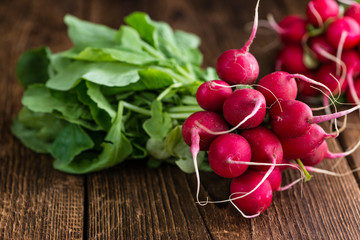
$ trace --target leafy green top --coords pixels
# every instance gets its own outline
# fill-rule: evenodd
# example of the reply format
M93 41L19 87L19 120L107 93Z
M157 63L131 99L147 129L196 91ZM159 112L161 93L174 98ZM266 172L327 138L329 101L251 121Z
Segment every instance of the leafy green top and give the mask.
M115 30L105 26L81 20L71 15L65 15L65 22L68 27L68 33L74 45L70 50L54 53L46 47L29 50L20 57L16 70L17 77L25 90L22 100L23 108L13 122L12 131L26 146L38 152L51 154L55 158L54 165L56 169L70 173L81 174L99 170L113 166L127 159L149 158L149 166L157 166L163 161L176 163L185 172L193 171L188 146L183 142L180 132L182 121L193 112L201 110L197 104L194 96L198 87L202 82L218 78L213 68L201 69L202 55L199 49L200 39L195 35L181 31L173 31L168 24L152 20L146 13L135 12L125 18L126 24ZM204 155L200 155L199 165L204 159ZM200 167L208 169L205 161Z

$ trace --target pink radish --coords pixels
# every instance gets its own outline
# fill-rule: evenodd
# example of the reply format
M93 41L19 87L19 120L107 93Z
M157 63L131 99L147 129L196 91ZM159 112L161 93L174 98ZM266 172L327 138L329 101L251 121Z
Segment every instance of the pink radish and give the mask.
M272 199L273 194L271 185L267 179L253 192L245 197L239 198L244 195L248 192L255 188L263 179L263 175L258 171L250 169L238 177L233 179L230 186L230 190L232 198L238 198L232 202L237 206L237 208L241 211L246 214L251 215L257 215L263 212L270 206Z
M333 119L341 117L350 113L360 108L360 104L354 107L343 111L327 115L313 116L311 108L306 104L300 101L296 100L285 100L273 105L270 110L270 123L273 130L277 135L280 139L289 138L294 138L299 137L307 133L312 125L312 124L317 123L324 122Z
M303 38L306 33L306 29L307 21L303 18L301 16L295 15L290 15L286 16L277 24L272 15L268 15L268 21L272 28L277 32L280 37L281 41L286 44L291 43L300 44Z
M251 158L251 149L249 144L245 138L237 134L231 133L227 133L229 134L220 135L211 143L208 154L209 163L214 172L218 175L225 178L234 178L240 175L245 172L249 165L243 164L234 164L229 162L229 160L233 161L250 162Z
M294 78L288 78L289 73L282 71L278 71L269 74L265 76L259 81L258 85L257 90L261 92L265 97L267 106L271 106L277 99L282 100L286 100L290 99L295 100L297 95L297 84Z
M216 66L216 70L219 77L224 81L232 85L241 84L253 84L256 80L259 74L259 66L257 61L255 57L249 52L249 48L255 37L258 25L258 12L259 0L258 0L256 5L254 23L253 27L252 32L249 39L244 46L240 49L232 49L228 50L221 54L217 60Z
M241 134L249 143L251 148L252 162L265 163L270 163L281 164L283 157L283 152L282 147L280 141L277 137L271 130L261 126L250 129L244 130ZM260 166L252 166L250 167L261 171L265 171L269 169L269 166L264 166L258 165Z
M311 38L309 41L309 47L317 60L321 62L327 62L331 60L328 57L324 56L324 52L334 55L336 54L336 50L328 41L325 36L326 35L322 35Z
M228 129L228 125L220 114L214 112L208 111L201 111L192 114L185 120L182 126L182 135L184 140L187 145L192 146L194 141L199 141L199 150L206 151L209 149L210 144L217 136L199 128L198 123L213 131L224 131Z
M358 44L360 40L360 25L354 19L350 17L344 16L344 17L336 19L335 21L331 23L327 29L326 34L327 39L331 45L335 48L338 48L340 41L341 38L343 34L347 34L346 35L343 45L343 49L350 49L358 45Z
M301 73L308 72L309 68L305 65L304 60L304 51L301 45L290 44L286 44L278 53L278 54L276 62L276 70L278 71L280 70L285 71L291 73Z
M319 69L317 73L316 79L320 82L327 86L331 91L331 92L335 94L339 93L340 88L342 93L343 92L347 89L348 86L347 81L343 81L346 79L341 80L341 75L337 75L336 70L336 64L332 62L330 62L322 65ZM326 94L328 94L328 91L325 91Z
M349 100L351 97L351 102L358 104L360 104L360 101L357 92L357 90L354 84L354 77L358 78L358 77L360 73L360 56L358 52L352 49L344 52L341 58L342 60L346 66L347 70L347 74L345 83L348 85L348 89L347 94Z
M280 188L282 179L281 172L280 168L279 167L275 167L273 171L270 174L267 179L269 182L271 186L273 191L277 191ZM262 171L263 172L259 172L263 175L265 175L266 172Z
M229 84L223 81L219 80L214 80L206 82L205 82L199 86L199 87L196 94L196 98L199 105L201 107L206 110L211 111L221 112L223 107L223 104L226 98L232 93L232 89L229 87Z
M297 82L297 86L299 94L303 97L312 97L316 96L320 94L320 91L310 86L314 85L312 84L304 81L298 80ZM306 73L303 75L311 79L316 79L316 75L315 71L310 71Z
M225 101L223 107L223 113L224 117L231 125L236 126L241 122L248 116L253 112L256 105L259 105L259 108L255 114L249 119L242 124L239 128L242 129L252 128L258 126L263 122L266 112L266 102L264 96L258 90L247 88L235 90Z
M182 126L182 136L186 144L190 146L190 150L192 155L195 172L197 180L197 189L196 196L197 202L199 202L200 182L200 178L198 169L197 156L200 150L204 151L208 150L211 143L217 136L199 128L198 123L213 131L224 131L228 129L228 125L220 114L214 112L208 111L201 111L192 114L185 120Z
M302 158L308 155L312 151L318 147L325 139L336 137L336 134L329 134L325 133L323 129L317 124L312 124L309 130L306 134L299 137L294 138L280 139L283 148L283 152L284 158L289 159L295 159Z
M345 157L351 154L359 147L360 143L360 140L353 148L348 151L345 152L333 153L329 151L328 146L326 141L325 140L322 144L306 156L300 160L304 163L304 165L310 166L314 166L318 164L324 159L333 159Z
M360 24L360 4L355 2L352 5L347 8L344 14L344 16L347 16L351 17L355 20Z
M312 24L317 27L323 25L325 21L326 21L330 18L333 18L338 16L339 12L339 7L335 0L313 0L308 3L306 10L307 17L311 24Z
M356 75L360 74L360 56L358 52L356 50L352 49L350 50L344 51L342 54L341 59L344 63L346 67L347 71L347 73L352 72L350 73L354 76L358 76Z

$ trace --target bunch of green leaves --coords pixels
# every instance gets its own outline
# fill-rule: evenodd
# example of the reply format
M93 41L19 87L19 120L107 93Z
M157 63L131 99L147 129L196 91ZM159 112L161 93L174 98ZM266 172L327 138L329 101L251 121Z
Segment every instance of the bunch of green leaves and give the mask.
M125 18L125 24L117 30L102 25L84 21L70 15L65 16L69 36L74 45L71 49L53 54L47 47L28 50L20 58L17 65L16 74L25 91L22 100L23 108L13 122L12 131L26 146L37 152L51 154L54 158L54 168L65 172L79 174L96 171L113 166L127 159L147 158L150 166L157 166L163 161L175 163L183 170L187 172L193 171L189 148L181 138L181 124L191 113L201 110L197 104L194 96L199 85L203 82L217 77L213 68L201 69L202 55L198 48L201 40L195 35L181 31L173 31L168 24L152 20L146 13L135 12ZM200 162L204 159L204 155L199 155ZM207 168L206 162L199 167Z

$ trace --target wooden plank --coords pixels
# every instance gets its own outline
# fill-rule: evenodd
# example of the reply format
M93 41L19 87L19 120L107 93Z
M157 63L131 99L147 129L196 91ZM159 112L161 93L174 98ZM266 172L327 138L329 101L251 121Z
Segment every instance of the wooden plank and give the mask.
M358 126L360 126L360 121L359 112L357 111L348 116L347 129L340 135L341 143L345 151L346 150L351 149L359 140L360 142L360 130ZM359 168L360 166L360 149L357 149L354 153L347 157L348 162L352 169ZM356 171L358 172L354 172L354 175L359 185L360 185L360 171Z
M185 174L169 166L165 166L159 169L147 169L143 162L135 161L129 163L125 163L118 167L108 170L101 174L91 174L87 176L88 188L89 214L88 237L91 239L112 239L116 238L125 239L161 239L165 238L176 239L210 239L209 235L196 205L192 199L192 195L186 181Z
M66 9L51 4L44 1L0 1L0 14L1 18L0 25L0 45L2 50L0 54L0 71L2 75L0 82L0 116L0 129L1 133L0 150L0 239L82 239L83 235L84 189L84 177L67 175L53 170L51 163L52 159L48 156L36 154L27 149L16 139L11 135L10 126L13 118L20 108L22 90L15 77L15 63L22 52L32 47L37 47L41 45L49 45L59 49L69 45L61 17ZM65 7L71 7L71 3Z

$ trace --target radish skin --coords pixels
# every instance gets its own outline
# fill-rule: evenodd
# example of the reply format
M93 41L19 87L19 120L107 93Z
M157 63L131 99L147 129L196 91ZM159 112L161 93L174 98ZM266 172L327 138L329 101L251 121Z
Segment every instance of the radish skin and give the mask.
M236 126L252 113L256 105L260 103L260 107L256 113L249 119L237 128L242 129L253 128L261 124L265 118L266 110L266 102L265 98L262 93L254 89L245 88L243 89L239 89L234 91L225 101L223 107L223 113L224 117L231 125Z
M241 164L234 164L230 162L234 162L238 161L245 162L251 162L251 149L249 144L245 138L237 134L231 133L227 133L229 134L220 135L211 143L208 154L209 163L214 172L218 175L225 178L234 178L239 176L244 173L247 169L249 165Z
M253 41L255 37L258 26L258 8L260 0L258 0L255 9L255 13L253 29L248 41L246 43L241 49L232 49L228 50L221 54L217 60L216 67L217 73L221 80L225 81L231 85L240 84L253 84L256 80L259 74L259 67L258 63L256 59L249 51L250 46Z
M255 215L259 214L263 212L270 206L272 199L273 193L271 185L267 179L253 192L245 197L239 198L244 195L244 193L248 192L256 187L260 182L263 178L263 175L258 171L250 169L240 176L232 180L230 188L231 196L233 198L238 198L238 199L232 201L240 210L246 214L251 215Z
M250 144L252 157L252 162L265 163L271 163L280 164L283 159L283 150L280 141L277 137L271 130L261 126L250 129L244 130L241 134L248 142ZM269 169L269 166L264 166L259 165L257 166L252 166L250 167L260 171L265 171Z
M318 124L312 124L308 132L304 135L300 137L294 138L280 139L283 149L283 157L286 159L300 159L306 156L315 149L327 139L336 137L336 134L329 134L324 131Z
M211 111L221 112L223 107L223 104L227 97L231 95L232 91L232 90L229 86L229 84L223 81L219 80L213 80L211 81L205 82L199 86L199 87L196 94L196 98L199 105L201 107L206 110Z

